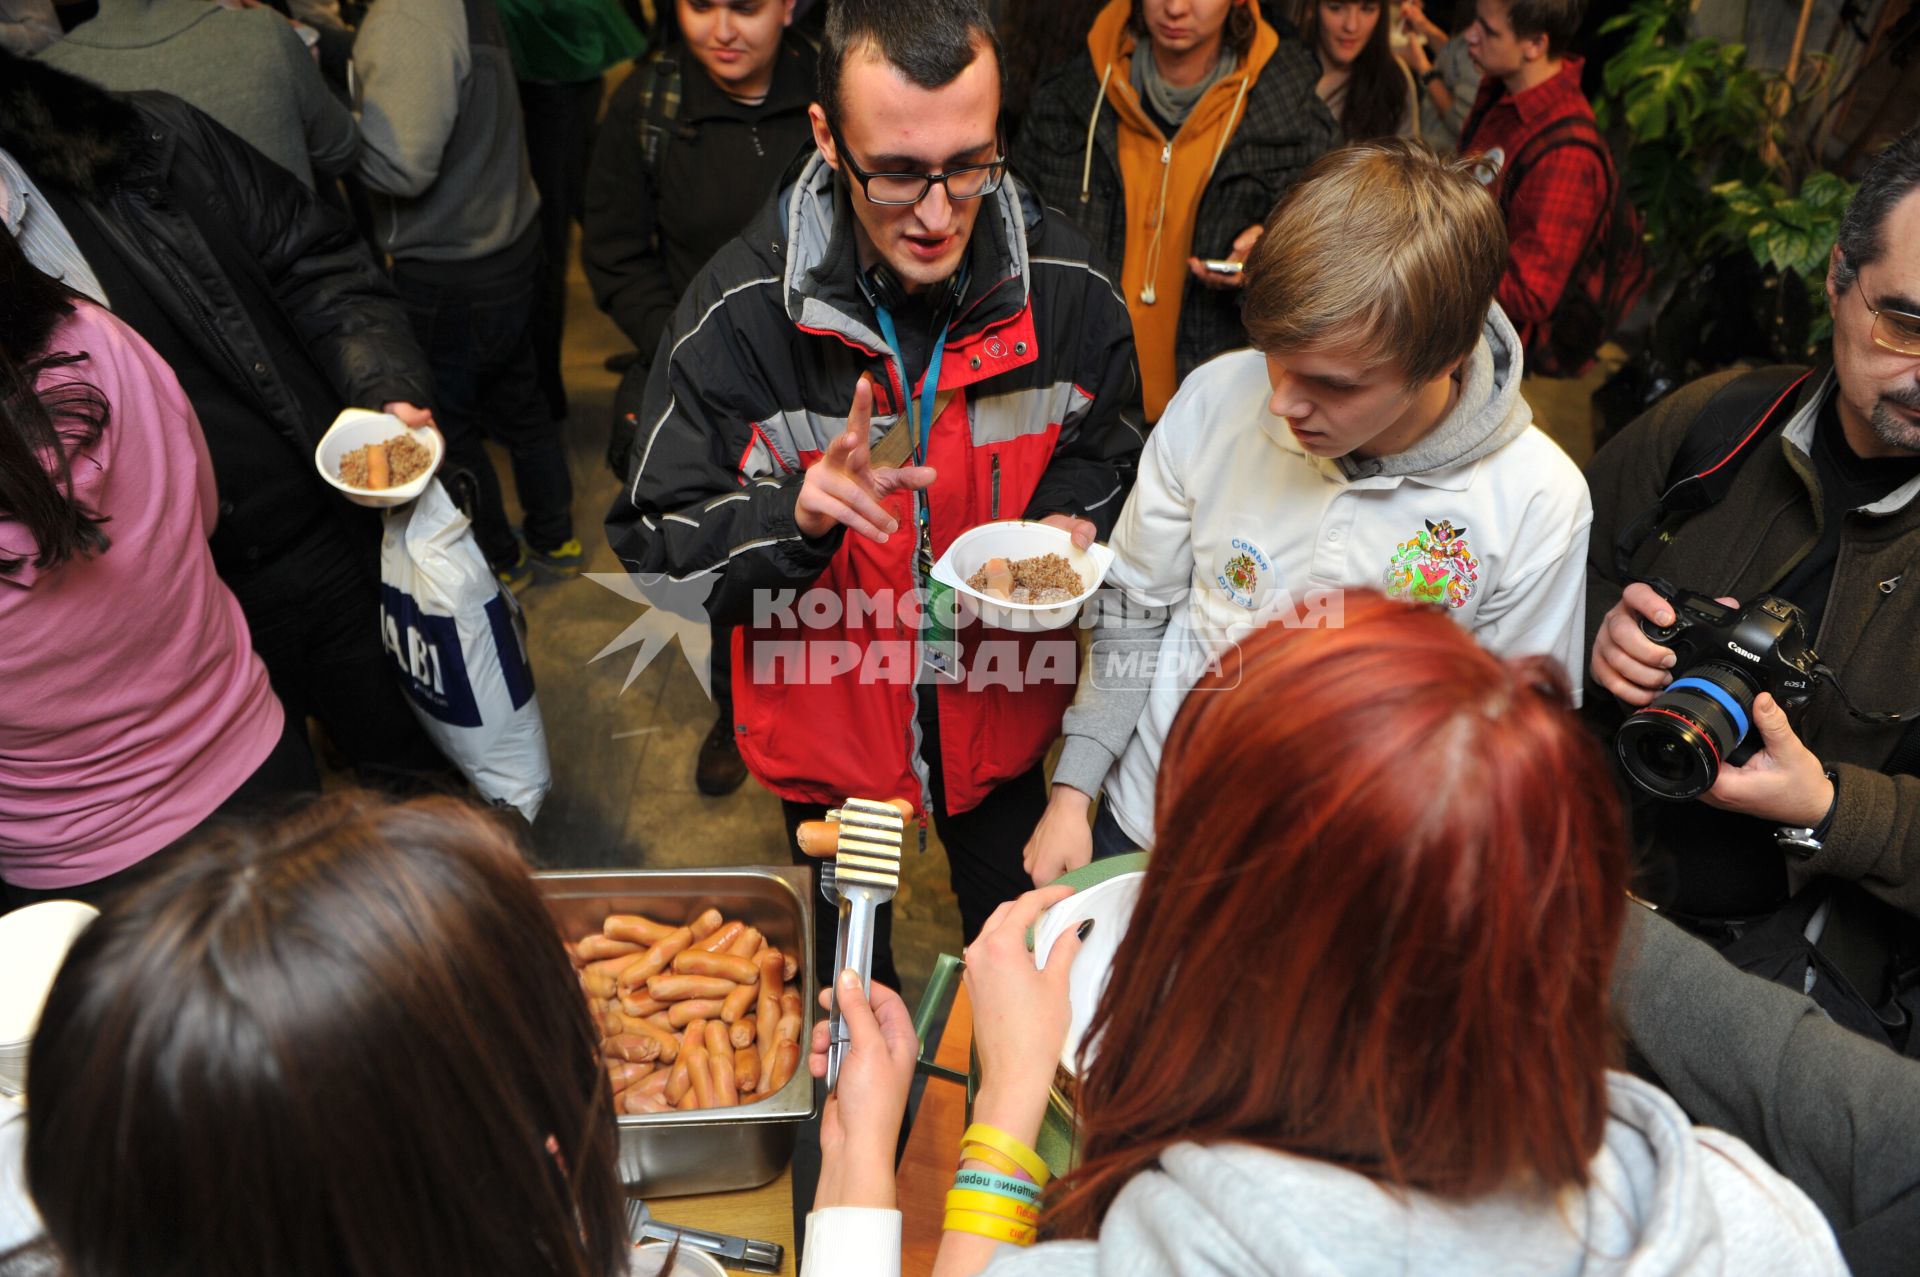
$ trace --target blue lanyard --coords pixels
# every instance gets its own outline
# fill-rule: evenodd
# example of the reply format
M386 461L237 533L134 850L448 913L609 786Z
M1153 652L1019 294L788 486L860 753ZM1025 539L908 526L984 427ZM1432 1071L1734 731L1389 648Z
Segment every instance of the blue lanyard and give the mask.
M947 335L944 324L935 338L924 375L917 415L907 377L896 329L888 308L876 306L875 311L882 337L893 351L908 419L914 465L924 464L925 452L933 421L933 407L937 392Z

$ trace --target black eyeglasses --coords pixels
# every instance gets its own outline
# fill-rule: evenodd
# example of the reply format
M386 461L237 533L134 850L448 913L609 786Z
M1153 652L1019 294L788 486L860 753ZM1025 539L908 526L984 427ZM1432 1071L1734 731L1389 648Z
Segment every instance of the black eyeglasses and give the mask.
M949 199L959 201L979 198L995 192L1004 181L1007 157L1001 153L987 163L964 166L940 173L896 173L867 172L854 161L837 127L830 123L829 127L839 158L849 172L859 183L868 201L878 205L899 206L914 205L922 200L936 182L943 186Z

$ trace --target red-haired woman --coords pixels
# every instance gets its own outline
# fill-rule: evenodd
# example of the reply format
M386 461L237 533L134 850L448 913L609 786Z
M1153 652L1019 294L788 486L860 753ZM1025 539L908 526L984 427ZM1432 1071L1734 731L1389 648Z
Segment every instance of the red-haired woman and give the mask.
M1261 630L1187 698L1162 758L1155 848L1130 928L1086 1037L1100 1048L1080 1071L1081 1166L1042 1197L1021 1186L1068 1021L1065 972L1075 941L1036 972L1023 932L1063 890L1038 891L1001 908L966 953L982 1079L962 1175L964 1212L950 1215L935 1274L1254 1273L1844 1273L1831 1231L1811 1203L1734 1137L1695 1128L1667 1095L1610 1067L1607 986L1625 910L1628 866L1620 814L1601 753L1572 716L1563 672L1539 658L1500 662L1441 612L1349 592L1342 628ZM875 1214L817 1210L822 1205L889 1207L897 1103L911 1077L896 998L880 994L878 1026L853 1002L854 1045L824 1119L822 1192L810 1230L809 1268L826 1273L838 1238ZM1048 1240L1030 1253L1001 1248L981 1231L1031 1241L1016 1203L1035 1195Z

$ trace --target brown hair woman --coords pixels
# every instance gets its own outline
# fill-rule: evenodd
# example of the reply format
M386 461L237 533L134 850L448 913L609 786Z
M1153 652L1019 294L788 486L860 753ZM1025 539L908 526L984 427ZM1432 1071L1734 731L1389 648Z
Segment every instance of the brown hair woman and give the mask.
M32 1050L26 1177L65 1277L174 1273L210 1277L613 1277L628 1270L615 1126L596 1038L553 926L511 839L482 812L448 798L393 805L350 796L324 802L273 828L229 831L202 842L144 885L115 900L75 945L50 994Z

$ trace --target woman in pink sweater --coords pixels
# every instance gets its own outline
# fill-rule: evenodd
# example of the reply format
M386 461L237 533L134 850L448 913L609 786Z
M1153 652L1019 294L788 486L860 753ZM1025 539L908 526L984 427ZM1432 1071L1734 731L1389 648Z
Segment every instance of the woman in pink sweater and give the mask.
M216 575L206 542L217 510L213 476L198 423L172 371L132 330L29 265L10 235L0 238L0 448L0 875L9 907L51 896L99 899L128 871L197 828L216 812L318 787L305 742L289 725L254 652L239 606Z

